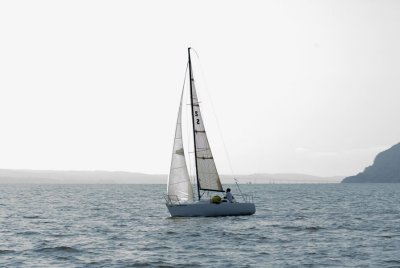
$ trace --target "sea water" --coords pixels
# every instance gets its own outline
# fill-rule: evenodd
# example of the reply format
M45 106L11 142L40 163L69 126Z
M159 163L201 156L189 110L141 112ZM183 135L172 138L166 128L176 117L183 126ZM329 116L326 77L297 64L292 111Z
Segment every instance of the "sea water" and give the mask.
M256 214L252 216L204 218L170 218L165 206L163 197L165 185L0 185L0 267L294 267L302 266L325 267L400 267L400 184L337 184L315 185L308 184L256 185L243 185L242 190L255 193ZM232 185L233 195L238 194L238 190Z

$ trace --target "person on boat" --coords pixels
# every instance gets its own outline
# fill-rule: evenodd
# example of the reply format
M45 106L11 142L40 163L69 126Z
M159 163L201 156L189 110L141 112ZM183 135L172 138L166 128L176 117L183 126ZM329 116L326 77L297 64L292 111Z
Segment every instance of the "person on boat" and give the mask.
M228 200L228 202L232 203L234 199L233 194L232 196L231 189L229 188L226 189L226 194L224 198Z

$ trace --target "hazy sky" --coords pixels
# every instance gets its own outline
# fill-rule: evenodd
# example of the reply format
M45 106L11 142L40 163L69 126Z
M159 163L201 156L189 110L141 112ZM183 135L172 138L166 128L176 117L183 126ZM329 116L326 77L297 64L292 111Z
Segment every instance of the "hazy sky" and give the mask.
M400 141L400 1L147 1L0 1L0 168L107 170L121 170L151 173L168 173L180 94L187 60L187 46L193 46L198 53L205 79L199 94L206 106L212 101L233 168L235 173L295 172L319 175L352 175L371 163L376 153ZM217 127L210 121L205 122L218 169L222 173L230 173ZM202 76L197 68L195 75Z

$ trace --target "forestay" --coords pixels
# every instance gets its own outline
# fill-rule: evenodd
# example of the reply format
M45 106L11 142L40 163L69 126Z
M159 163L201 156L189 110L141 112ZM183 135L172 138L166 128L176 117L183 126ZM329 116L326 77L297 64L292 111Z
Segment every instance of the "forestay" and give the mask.
M193 201L193 194L192 185L191 185L187 167L185 158L185 154L183 146L182 131L181 117L182 111L182 104L183 92L182 92L179 109L176 127L174 143L171 163L170 172L168 179L167 191L170 201Z

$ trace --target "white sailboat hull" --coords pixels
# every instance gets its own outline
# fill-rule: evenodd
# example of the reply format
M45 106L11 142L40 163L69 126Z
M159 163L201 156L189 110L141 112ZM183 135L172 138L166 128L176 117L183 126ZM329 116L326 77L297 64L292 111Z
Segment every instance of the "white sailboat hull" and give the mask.
M167 207L172 217L202 217L231 216L252 215L256 211L254 203L238 203L240 202L233 203L223 202L219 204L216 204L208 202L203 202L202 201L198 202L181 204L166 204Z

